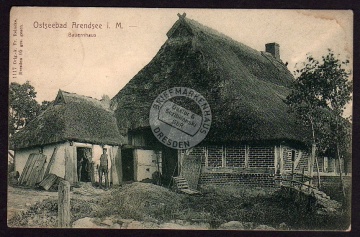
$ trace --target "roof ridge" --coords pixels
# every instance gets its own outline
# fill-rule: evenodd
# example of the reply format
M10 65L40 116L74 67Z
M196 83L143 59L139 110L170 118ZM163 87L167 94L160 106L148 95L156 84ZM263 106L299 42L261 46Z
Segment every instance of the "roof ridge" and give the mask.
M277 59L271 55L272 54L265 51L260 51L262 56L263 56L267 59L280 71L280 70L276 64L275 62L276 62L284 68L282 69L287 69L287 68L282 61Z
M99 101L101 102L101 100L94 98L90 96L82 95L77 93L65 91L60 89L58 89L62 92L64 92L71 95L75 95L81 97L87 98Z
M199 29L194 29L196 30L204 33L208 35L218 37L223 40L227 40L231 42L231 43L238 44L242 47L244 47L258 54L260 53L259 50L257 50L241 42L236 40L225 34L217 30L202 24L195 20L189 18L185 18L184 21L190 24L190 26L192 26Z
M108 103L104 100L100 100L89 96L77 94L77 93L68 92L66 91L60 90L62 93L64 97L69 97L80 100L86 103L90 103L94 105L95 106L100 107L105 110L108 111L112 112L111 108L110 107L110 103ZM72 101L69 101L66 103L70 102ZM66 98L65 99L66 101Z

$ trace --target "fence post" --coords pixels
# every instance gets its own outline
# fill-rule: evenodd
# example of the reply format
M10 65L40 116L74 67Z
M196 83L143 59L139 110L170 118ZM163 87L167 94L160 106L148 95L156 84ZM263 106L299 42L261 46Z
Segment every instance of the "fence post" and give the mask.
M70 227L70 184L67 180L63 180L59 182L58 191L58 227Z
M305 171L303 166L302 173L302 183L304 183L304 179Z

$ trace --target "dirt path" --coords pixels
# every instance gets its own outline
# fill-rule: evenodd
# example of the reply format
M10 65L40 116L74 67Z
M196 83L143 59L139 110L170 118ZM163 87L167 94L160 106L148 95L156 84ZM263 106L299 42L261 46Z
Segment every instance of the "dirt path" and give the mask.
M38 191L33 189L29 189L17 187L16 188L14 187L8 186L8 194L7 209L8 207L7 215L8 219L12 218L15 214L16 212L21 211L27 210L29 207L50 197L57 197L58 193L56 192Z
M12 218L15 214L17 212L23 211L27 210L36 203L39 203L48 198L58 198L58 192L52 192L32 189L28 188L20 187L14 187L8 186L8 194L7 209L8 207L7 216L8 220ZM71 192L71 199L81 199L86 201L93 199L98 199L109 194L108 192L101 189L93 188L90 183L82 183L80 188L74 188Z

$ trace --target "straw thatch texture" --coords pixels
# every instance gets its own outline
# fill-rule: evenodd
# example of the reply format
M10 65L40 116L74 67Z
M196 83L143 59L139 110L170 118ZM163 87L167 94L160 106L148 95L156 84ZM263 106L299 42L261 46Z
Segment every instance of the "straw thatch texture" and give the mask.
M287 106L283 101L290 92L289 86L294 78L283 63L277 60L267 53L257 51L194 21L185 18L177 21L167 34L169 38L149 64L145 67L112 99L112 103L118 105L115 113L120 131L125 134L128 130L149 127L148 117L151 104L156 97L164 90L177 86L189 87L201 93L208 101L211 107L213 119L210 132L206 138L207 141L223 142L228 141L248 141L281 140L302 141L306 132L295 123L295 118L287 112ZM193 105L183 104L183 107L196 110Z
M43 145L67 141L74 141L91 143L96 144L118 145L124 142L123 138L119 133L114 115L110 110L106 110L102 107L91 101L96 99L88 98L81 99L81 96L60 91L64 96L66 102L52 105L31 122L23 129L15 134L12 138L11 143L14 149L18 149Z

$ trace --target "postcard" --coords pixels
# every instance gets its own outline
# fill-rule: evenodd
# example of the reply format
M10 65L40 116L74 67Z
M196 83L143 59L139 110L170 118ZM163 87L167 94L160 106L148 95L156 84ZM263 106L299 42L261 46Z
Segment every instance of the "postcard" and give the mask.
M351 207L352 153L351 149L352 109L353 13L349 10L289 10L113 8L39 7L13 7L10 14L9 95L9 128L7 225L12 228L165 229L275 231L318 230L351 231Z

